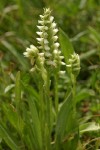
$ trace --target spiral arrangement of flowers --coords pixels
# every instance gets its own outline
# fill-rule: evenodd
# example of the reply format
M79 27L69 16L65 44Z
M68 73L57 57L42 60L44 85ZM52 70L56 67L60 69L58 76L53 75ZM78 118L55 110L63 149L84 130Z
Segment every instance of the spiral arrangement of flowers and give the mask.
M38 31L36 32L38 36L36 39L37 39L37 47L33 45L29 45L31 46L25 50L27 51L23 53L26 58L27 56L30 60L32 65L31 71L38 70L39 70L44 74L43 72L48 72L52 74L54 72L58 73L63 74L66 72L64 71L60 71L60 66L63 65L67 68L69 73L75 74L75 76L77 76L79 72L80 68L80 62L79 55L75 53L71 55L68 61L68 64L65 63L63 59L64 59L64 56L61 55L60 45L58 41L58 35L57 37L58 30L57 26L54 20L54 18L51 14L51 12L50 8L45 8L44 11L43 15L40 15L40 20L38 20L38 26L37 24Z

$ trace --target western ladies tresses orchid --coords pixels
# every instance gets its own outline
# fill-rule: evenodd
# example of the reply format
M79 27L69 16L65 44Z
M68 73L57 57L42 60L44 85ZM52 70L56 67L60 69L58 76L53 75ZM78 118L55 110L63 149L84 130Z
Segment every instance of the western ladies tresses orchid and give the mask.
M58 41L57 42L58 38L57 34L58 30L56 24L54 21L54 17L52 16L51 15L51 11L48 7L48 9L44 9L44 14L42 15L40 15L40 20L38 21L38 25L37 27L39 31L36 32L38 36L37 40L38 46L36 47L33 45L31 45L29 49L28 47L26 50L27 51L23 53L25 57L28 57L31 61L32 66L33 65L35 61L35 67L39 69L41 69L39 65L41 64L45 68L49 71L52 72L49 70L53 70L53 71L58 69L62 63L63 56L61 56L61 52L59 48L60 45ZM42 62L38 63L38 58L40 62L40 58L41 56L41 61ZM30 70L34 70L33 68ZM43 62L42 60L43 58Z
M75 73L75 76L80 69L80 62L78 54L76 54L74 53L68 61L68 63L67 65L65 64L67 63L63 62L64 56L61 55L61 51L59 47L60 45L58 41L57 31L58 32L57 26L54 20L54 18L55 17L51 16L51 11L49 8L45 8L47 9L44 9L44 14L42 15L40 15L40 19L38 22L38 27L37 25L38 31L36 32L38 36L37 39L36 37L38 46L36 48L34 45L30 45L30 47L25 50L27 51L23 53L25 57L28 57L31 61L31 63L33 66L31 70L32 71L36 70L37 69L38 71L45 72L45 73L48 72L52 74L55 72L58 73L63 72L59 70L61 65L68 66L67 67L70 73Z

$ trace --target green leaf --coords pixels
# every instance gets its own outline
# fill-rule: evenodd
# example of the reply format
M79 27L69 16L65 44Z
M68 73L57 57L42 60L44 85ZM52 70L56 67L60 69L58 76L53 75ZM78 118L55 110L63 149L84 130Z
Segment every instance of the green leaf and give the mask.
M23 104L22 106L21 95L21 85L20 76L20 72L19 70L16 76L15 89L15 97L16 107L16 111L18 115L18 124L17 122L19 132L20 132L21 135L22 133L22 132L24 124L22 118L22 111L23 107L22 109Z
M19 71L16 76L15 90L15 95L16 105L18 109L19 109L21 97L21 92L20 79L20 71Z
M74 49L71 42L70 41L70 40L66 34L62 29L60 29L59 34L59 38L62 52L65 58L66 63L67 63L70 56L70 55L74 53Z
M76 103L77 103L91 96L94 96L95 94L95 92L94 91L90 89L85 88L79 91L78 92L76 96L75 95L75 99Z
M100 44L100 36L99 32L97 32L94 28L93 29L90 25L89 30L91 34L91 38L98 44Z
M17 129L18 121L18 115L14 107L8 104L5 104L4 102L2 109L3 107L3 110L5 114L5 115L10 123L11 123L11 126L12 124L14 128Z
M96 122L90 122L88 123L87 123L80 125L79 129L80 131L80 133L89 132L93 131L97 131L100 130L100 125L95 123Z
M42 146L42 140L41 131L41 127L39 117L36 106L35 102L34 97L30 96L29 97L28 101L31 114L32 120L32 128L33 134L35 138L35 144L37 145L38 149L39 150L41 150Z
M39 100L39 96L37 92L32 86L28 85L26 85L22 82L21 82L23 87L28 93L29 95L33 95L35 99L35 100Z
M24 131L25 131L24 135L24 139L25 143L29 149L30 150L37 150L38 148L38 144L36 140L37 140L35 135L34 134L34 129L32 119L30 115L30 112L27 112L25 108L24 111L25 120L24 118L25 124Z
M57 150L59 149L60 150L62 146L62 142L64 138L64 136L65 132L67 136L73 133L74 135L74 131L72 130L76 130L76 118L75 114L73 110L73 104L72 91L68 96L64 103L63 104L58 114L57 122L56 127L56 145L55 145ZM74 121L74 125L73 123Z
M15 142L13 137L12 137L10 133L9 135L9 133L0 123L0 135L5 141L9 147L13 150L20 150L18 146Z

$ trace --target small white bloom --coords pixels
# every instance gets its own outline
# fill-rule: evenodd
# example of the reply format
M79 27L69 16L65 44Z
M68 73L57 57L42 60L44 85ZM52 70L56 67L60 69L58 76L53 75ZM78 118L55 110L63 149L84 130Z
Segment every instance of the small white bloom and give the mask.
M47 52L45 52L45 56L47 57L51 57L53 55L51 53Z
M44 45L45 50L49 51L50 49L51 48L47 45Z
M58 54L58 49L56 49L52 52L55 54Z
M39 16L41 17L39 18L44 19L44 16L42 15Z
M29 48L26 48L27 53L28 52L29 52L33 51Z
M44 26L38 26L37 25L38 29L43 30L44 28Z
M43 46L43 44L48 44L49 43L47 39L41 38L37 38L39 44Z
M54 48L58 48L60 45L58 42L56 43L54 43Z
M45 10L44 8L45 13L47 14L51 13L50 8L46 8Z
M37 49L34 45L30 45L30 49L32 49L35 50L33 49L37 50Z
M29 57L28 52L25 52L23 53L24 57Z
M59 75L65 75L66 71L59 71Z
M39 29L43 31L44 33L44 30L48 30L48 27L46 26L37 26L38 28Z
M63 58L64 60L64 56L60 56L61 61Z
M54 19L54 17L52 16L50 16L50 21L51 23Z
M46 26L43 28L46 30L48 30L48 27Z
M65 66L67 64L63 62L60 62L62 63L60 64Z
M55 35L58 31L57 27L56 29L53 29L53 35Z
M70 64L65 66L68 67L69 67L69 68L73 66Z
M47 39L44 39L44 44L48 44L49 43Z
M43 34L44 39L45 38L49 37L48 36L48 35L45 31Z
M73 58L69 59L69 63L73 63L75 60L76 59L71 59Z
M51 25L51 28L55 29L54 28L56 27L56 23L54 21Z
M44 25L44 21L38 20L38 23L42 25Z
M36 38L38 41L43 43L43 40L45 39L41 38Z
M44 57L44 53L39 53L39 56Z
M55 42L58 38L58 36L53 36L52 38L54 41Z
M43 32L36 32L41 38L43 36Z
M56 63L53 61L47 61L47 63L46 61L47 65L56 66Z

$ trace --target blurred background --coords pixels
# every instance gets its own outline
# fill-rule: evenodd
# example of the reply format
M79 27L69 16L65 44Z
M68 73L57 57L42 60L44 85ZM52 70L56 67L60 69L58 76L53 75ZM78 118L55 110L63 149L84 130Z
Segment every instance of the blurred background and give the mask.
M59 28L61 28L69 37L73 45L76 52L80 55L81 61L81 69L77 85L78 100L80 115L88 114L97 115L96 119L99 120L100 106L100 0L41 0L0 0L0 104L3 101L10 100L10 90L14 85L15 77L18 70L21 70L22 80L28 84L30 82L31 76L29 78L29 71L30 65L27 59L23 57L23 52L25 51L26 47L32 44L36 45L36 33L37 27L36 27L39 17L39 15L43 13L43 8L50 7L52 11L52 15L54 16Z
M36 36L37 27L36 27L39 17L39 15L43 13L43 8L50 7L52 11L52 14L55 18L56 23L58 24L58 28L61 28L69 37L72 43L76 53L80 54L81 64L81 70L77 80L77 109L79 113L79 117L89 116L86 119L94 120L100 124L100 0L0 0L0 120L6 121L6 119L3 114L1 104L13 101L13 89L16 75L19 70L21 71L21 79L25 84L29 85L33 79L29 72L30 64L26 58L24 58L23 53L25 51L26 47L32 44L36 45ZM92 133L91 137L97 137L97 133ZM90 138L90 135L86 135L85 139ZM5 145L4 141L2 145ZM0 146L1 150L3 146Z

